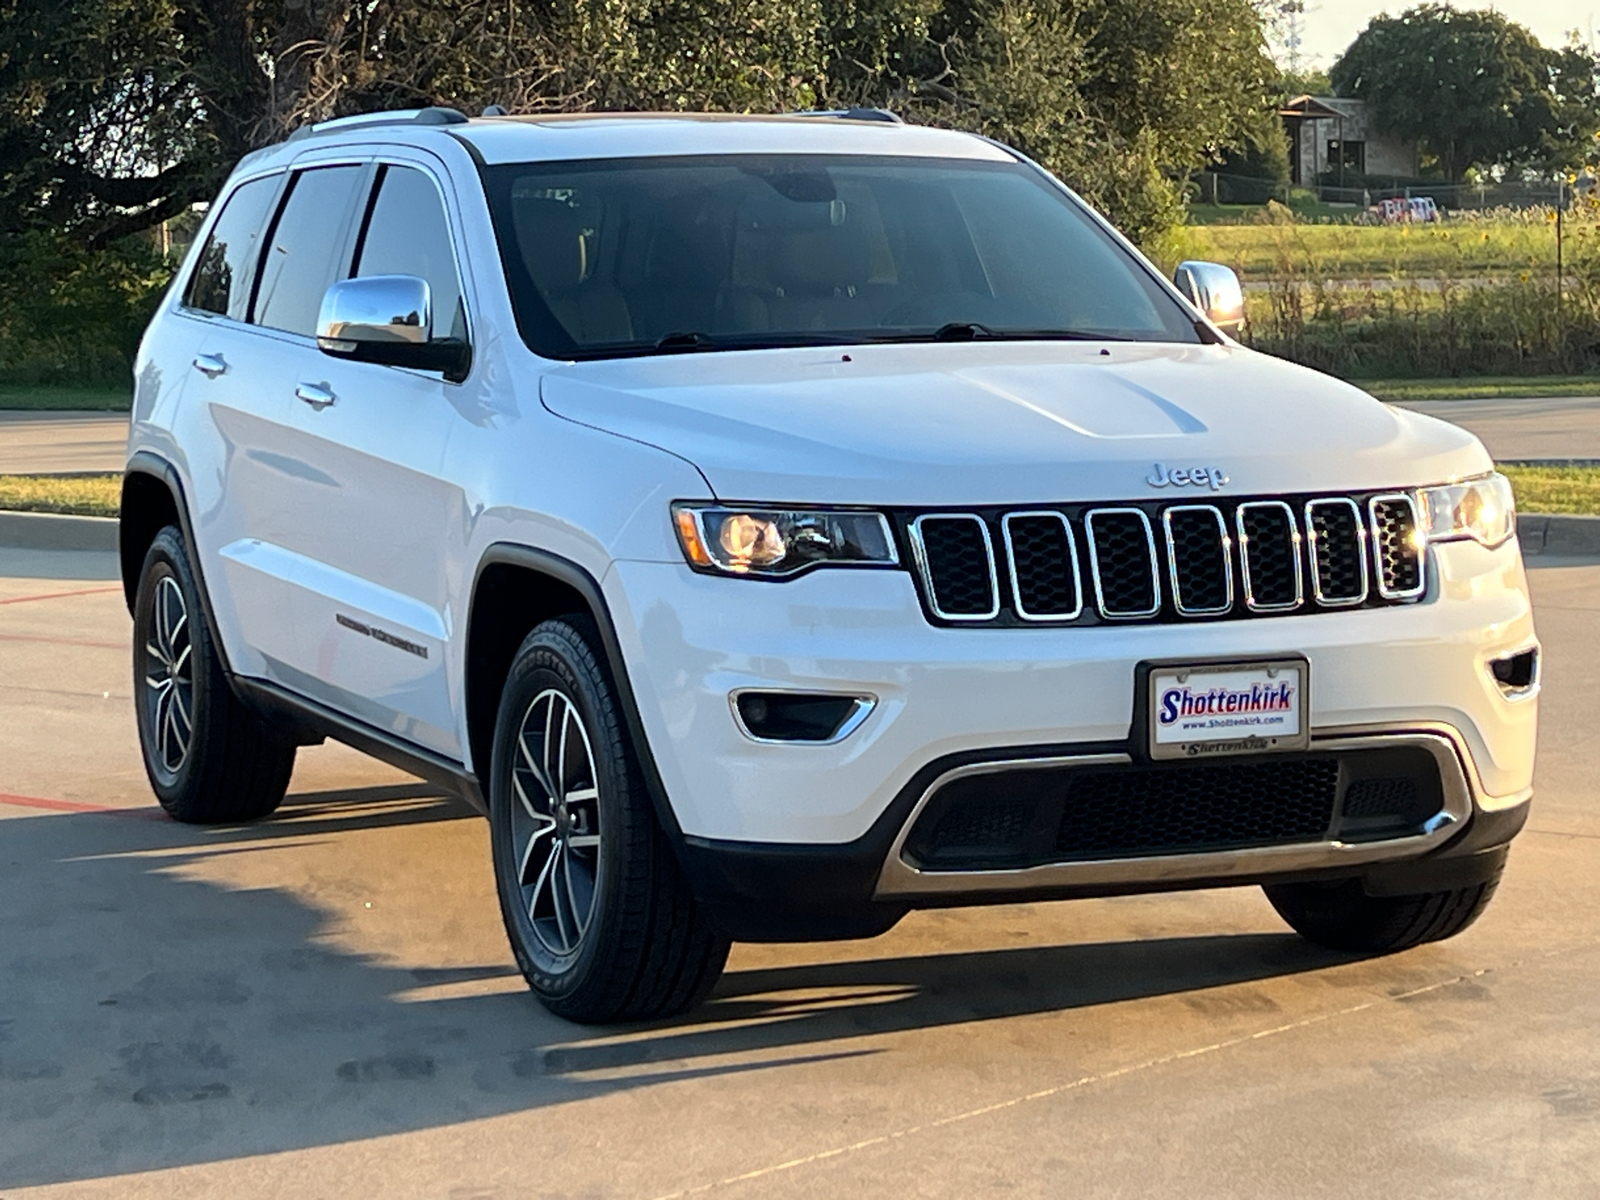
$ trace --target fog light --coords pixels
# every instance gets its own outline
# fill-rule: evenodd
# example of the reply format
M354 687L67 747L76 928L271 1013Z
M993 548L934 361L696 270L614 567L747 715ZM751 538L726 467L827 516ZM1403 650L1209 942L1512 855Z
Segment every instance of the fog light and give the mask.
M769 691L744 691L734 693L730 698L737 722L746 735L757 741L826 743L837 742L850 734L865 720L876 700L870 696Z
M1491 672L1503 693L1509 696L1525 693L1533 687L1538 677L1538 650L1536 646L1515 654L1492 660L1489 664Z

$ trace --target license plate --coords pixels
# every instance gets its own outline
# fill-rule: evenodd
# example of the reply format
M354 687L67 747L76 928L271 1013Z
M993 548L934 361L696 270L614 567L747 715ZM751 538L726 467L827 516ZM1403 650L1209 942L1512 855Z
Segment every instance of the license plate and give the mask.
M1309 745L1308 700L1308 664L1303 658L1254 662L1151 666L1148 677L1148 751L1152 759L1189 758L1308 749Z

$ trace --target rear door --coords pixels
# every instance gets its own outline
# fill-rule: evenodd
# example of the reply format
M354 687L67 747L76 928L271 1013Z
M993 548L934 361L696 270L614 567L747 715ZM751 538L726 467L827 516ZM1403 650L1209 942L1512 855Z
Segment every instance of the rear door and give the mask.
M296 483L281 494L279 546L292 579L294 638L282 651L278 673L298 691L348 715L453 759L462 757L446 676L446 655L460 615L450 608L449 572L462 572L467 514L460 489L441 477L445 444L457 411L451 403L458 386L438 373L338 360L319 351L313 341L315 314L309 304L286 311L266 305L259 319L299 335L277 385L287 399L278 448ZM411 274L431 285L434 329L466 339L467 317L444 179L425 158L394 151L390 161L375 163L359 209L351 251L340 259L338 275Z

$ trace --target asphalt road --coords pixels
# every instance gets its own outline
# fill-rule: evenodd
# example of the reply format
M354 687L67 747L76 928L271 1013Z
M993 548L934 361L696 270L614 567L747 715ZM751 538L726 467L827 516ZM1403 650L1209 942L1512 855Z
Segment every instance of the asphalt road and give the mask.
M1352 961L1299 943L1253 889L918 914L879 940L834 945L735 947L726 977L705 1009L677 1022L616 1030L583 1029L546 1015L515 977L494 903L485 824L423 785L336 746L305 751L280 817L243 829L187 829L158 816L141 777L129 707L129 626L107 556L0 550L0 1196L209 1197L786 1197L790 1196L1593 1197L1600 1191L1600 823L1594 803L1600 566L1546 561L1532 572L1548 664L1537 806L1488 915L1459 939L1376 961Z
M1461 424L1480 436L1496 459L1571 457L1600 459L1600 397L1570 398L1408 402L1403 406ZM128 418L91 414L52 414L0 412L0 474L94 471L117 472L123 468Z
M0 411L0 474L23 473L120 472L124 466L129 417L99 413L43 413L23 411Z

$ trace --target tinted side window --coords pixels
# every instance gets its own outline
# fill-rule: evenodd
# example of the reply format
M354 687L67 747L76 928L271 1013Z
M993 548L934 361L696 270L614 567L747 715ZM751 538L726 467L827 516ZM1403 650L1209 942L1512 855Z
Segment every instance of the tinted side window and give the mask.
M254 322L274 328L313 336L324 292L342 273L339 257L356 191L365 169L362 165L304 169L291 181L291 189L271 235L255 309Z
M436 186L422 171L390 165L384 169L360 253L356 276L403 274L421 277L430 285L435 335L466 339L465 320L455 258L446 215Z
M245 183L230 195L204 246L184 298L187 307L244 320L258 255L259 238L282 176L269 176Z

